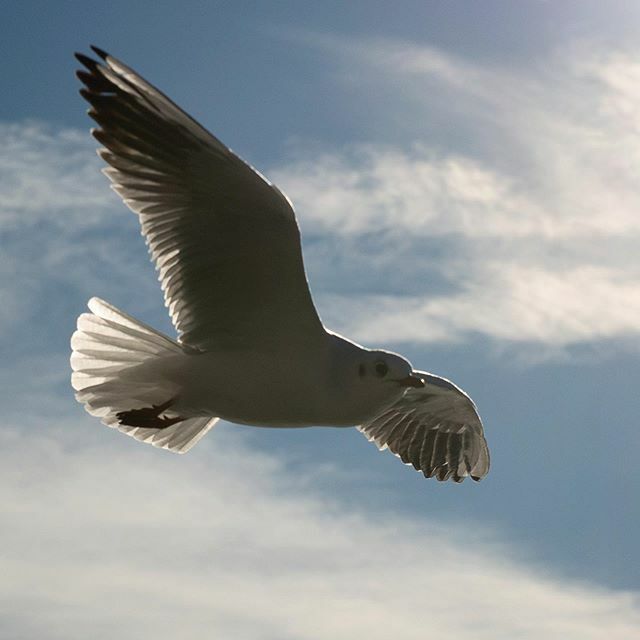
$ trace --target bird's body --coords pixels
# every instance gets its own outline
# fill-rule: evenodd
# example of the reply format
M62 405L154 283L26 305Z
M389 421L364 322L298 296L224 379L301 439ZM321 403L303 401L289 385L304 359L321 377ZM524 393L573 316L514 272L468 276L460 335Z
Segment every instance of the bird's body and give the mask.
M72 341L72 382L78 400L104 423L145 442L177 452L186 452L220 420L261 427L356 426L380 447L389 449L429 477L459 481L469 476L478 480L488 472L489 458L480 420L471 399L448 380L414 370L406 359L388 351L366 349L326 329L317 314L305 276L299 232L293 209L285 195L126 65L95 47L104 65L78 53L77 57L88 70L77 72L86 87L81 92L92 107L89 113L101 127L92 133L104 146L99 153L110 166L104 171L129 208L138 215L152 257L158 269L166 303L179 335L177 342L94 297L88 305L92 313L80 315Z
M354 343L330 333L325 333L325 340L314 346L305 346L304 359L300 359L301 350L291 343L286 349L264 350L221 349L200 353L186 353L167 356L131 371L136 380L160 379L176 391L166 414L186 417L215 416L233 423L266 427L353 426L375 416L383 408L399 398L406 390L406 386L392 385L383 389L371 389L365 384L349 384L348 372L357 372L361 360L368 352ZM249 383L259 380L259 385Z

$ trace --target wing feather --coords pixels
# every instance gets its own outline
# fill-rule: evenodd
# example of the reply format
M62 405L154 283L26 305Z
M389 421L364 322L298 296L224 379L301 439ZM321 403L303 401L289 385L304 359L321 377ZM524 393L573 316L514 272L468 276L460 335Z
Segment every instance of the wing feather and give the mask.
M367 423L357 428L381 450L388 448L406 464L410 464L428 478L433 477L440 481L452 480L461 483L467 476L477 481L488 474L490 463L489 452L484 436L482 423L472 400L460 389L448 380L426 373L418 372L425 381L425 387L420 389L411 388L397 402Z
M84 85L80 92L90 105L89 114L99 126L91 132L103 147L98 152L108 165L104 172L126 205L139 216L141 228L158 271L167 306L182 343L198 349L257 345L308 340L325 332L310 296L303 264L299 231L292 207L281 192L151 84L120 61L94 47L100 62L78 53L77 58L87 68L76 73Z

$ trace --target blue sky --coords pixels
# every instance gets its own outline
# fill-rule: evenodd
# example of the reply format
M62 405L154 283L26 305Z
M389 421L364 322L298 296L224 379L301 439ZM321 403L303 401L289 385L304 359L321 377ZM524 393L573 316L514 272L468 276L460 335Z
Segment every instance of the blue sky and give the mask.
M640 320L640 190L637 181L640 141L640 10L636 2L448 2L254 3L14 3L4 11L1 32L4 94L0 104L0 288L4 391L0 460L2 571L0 630L9 637L78 638L201 637L203 632L238 638L384 638L402 633L407 639L454 632L460 638L631 638L639 632L640 432L637 426ZM482 482L456 486L427 481L387 453L380 453L354 430L255 430L222 424L185 457L150 449L106 429L75 404L69 384L68 339L88 298L97 294L148 323L172 333L137 224L101 176L71 54L97 43L138 70L283 189L296 204L312 291L325 324L369 346L393 347L421 368L449 377L470 393L480 408L492 454L492 473Z

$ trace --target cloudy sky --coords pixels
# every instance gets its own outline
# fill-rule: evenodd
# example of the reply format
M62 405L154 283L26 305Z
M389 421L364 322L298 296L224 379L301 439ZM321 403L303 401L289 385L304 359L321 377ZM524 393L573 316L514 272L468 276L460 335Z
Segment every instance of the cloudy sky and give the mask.
M11 2L0 24L3 96L0 102L0 311L3 413L0 448L0 636L27 639L224 637L259 640L457 637L463 639L546 638L630 640L640 634L640 488L638 406L640 343L640 5L636 2L558 1L289 2L97 3ZM102 427L75 403L69 384L69 336L89 297L96 294L156 327L173 332L135 219L109 189L92 142L71 55L93 43L121 58L159 86L289 195L298 212L311 288L326 325L360 342L403 352L416 366L455 380L477 401L492 452L492 472L482 483L442 484L426 480L353 430L253 430L222 423L185 457L153 449Z

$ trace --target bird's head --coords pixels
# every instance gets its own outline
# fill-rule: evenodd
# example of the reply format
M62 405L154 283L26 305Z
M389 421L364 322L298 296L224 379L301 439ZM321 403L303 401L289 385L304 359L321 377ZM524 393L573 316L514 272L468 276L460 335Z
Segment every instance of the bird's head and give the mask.
M358 364L357 375L365 385L399 391L409 387L422 388L425 384L421 377L413 369L411 364L404 358L397 354L381 350L371 350L363 353Z
M371 350L347 340L336 334L329 333L333 365L329 371L330 378L328 382L344 400L349 419L344 424L358 424L366 421L378 414L380 410L398 400L411 388L423 388L425 384L420 374L414 371L410 362L398 354L383 350Z

